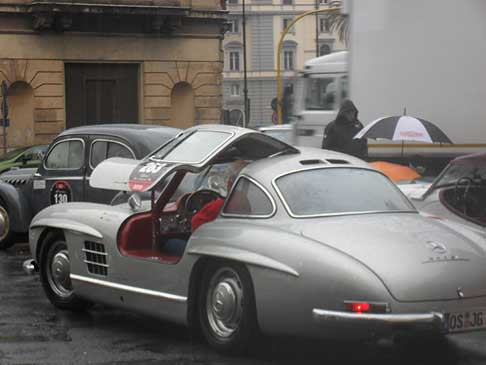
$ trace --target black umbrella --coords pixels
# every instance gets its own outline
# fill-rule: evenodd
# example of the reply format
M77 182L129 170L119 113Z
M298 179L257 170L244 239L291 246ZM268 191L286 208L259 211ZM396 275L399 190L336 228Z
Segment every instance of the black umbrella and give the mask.
M403 116L392 116L379 118L368 125L359 132L354 138L357 139L363 138L378 139L387 139L395 141L412 141L430 143L445 143L452 144L452 142L442 130L434 124L426 120L405 115Z

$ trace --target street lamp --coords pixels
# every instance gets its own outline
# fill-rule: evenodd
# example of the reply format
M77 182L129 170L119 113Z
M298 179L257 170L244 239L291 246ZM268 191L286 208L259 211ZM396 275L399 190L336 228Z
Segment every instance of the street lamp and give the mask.
M249 101L248 96L247 73L247 54L246 31L246 7L245 0L242 0L242 12L243 20L242 18L243 36L243 58L244 66L243 64L244 84L244 127L247 127L249 124Z

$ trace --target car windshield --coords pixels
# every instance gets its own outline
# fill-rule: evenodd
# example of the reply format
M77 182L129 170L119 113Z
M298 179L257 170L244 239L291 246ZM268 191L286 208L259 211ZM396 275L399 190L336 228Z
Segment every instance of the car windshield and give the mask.
M151 157L151 159L172 162L197 164L205 160L219 147L231 138L233 134L228 132L205 130L199 130L182 139L177 138L172 141L154 153Z
M411 204L392 182L383 175L375 171L357 168L326 168L322 169L311 169L285 175L276 180L276 184L291 214L297 217L316 216L338 214L349 214L369 212L410 212L415 210Z
M0 161L6 161L11 159L15 157L28 149L30 147L22 147L24 148L19 148L9 152L5 154L0 157Z
M455 185L459 179L464 177L469 178L475 180L486 180L486 166L480 166L472 164L462 163L454 163L450 165L438 179L431 189L433 190L439 188Z

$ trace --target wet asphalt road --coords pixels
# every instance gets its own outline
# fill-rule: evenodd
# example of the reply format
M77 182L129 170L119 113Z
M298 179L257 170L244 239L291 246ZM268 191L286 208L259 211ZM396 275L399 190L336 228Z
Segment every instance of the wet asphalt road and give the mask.
M27 276L21 269L22 262L29 257L28 246L22 244L0 253L0 364L206 364L360 364L401 364L426 365L433 364L456 365L486 364L486 332L458 335L437 343L411 343L395 345L390 341L370 344L358 344L346 342L323 342L289 339L279 339L265 340L259 349L243 357L229 357L214 352L199 339L192 339L188 329L116 309L98 306L83 314L66 312L55 309L44 296L38 277Z

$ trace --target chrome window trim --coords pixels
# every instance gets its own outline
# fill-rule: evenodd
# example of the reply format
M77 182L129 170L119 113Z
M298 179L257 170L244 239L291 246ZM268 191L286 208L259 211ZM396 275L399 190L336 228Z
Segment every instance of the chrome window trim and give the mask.
M192 161L175 161L162 159L158 159L151 156L150 155L149 160L160 162L166 162L172 164L182 164L197 165L204 164L223 149L226 145L231 144L236 133L231 131L225 131L209 129L205 129L201 130L197 130L191 133L174 147L174 149L194 134L200 132L212 132L228 134L230 136L220 144L201 160L196 162ZM157 149L156 151L161 149L168 143L173 140L172 139L165 144ZM240 135L240 137L245 136L252 133L248 133Z
M277 210L276 204L272 196L264 186L254 179L247 175L243 174L238 177L235 182L228 196L225 200L224 204L221 210L221 216L228 218L240 218L261 219L266 219L270 218L274 216ZM271 201L272 209L271 213L263 215L253 214L249 215L230 213L224 213L227 204L232 195L234 190L241 179L245 179L249 181L259 188L267 197Z
M137 159L135 154L131 147L124 143L113 139L103 138L98 138L91 141L88 159L89 168L90 167L93 171L95 167L92 166L92 153L93 147L96 142L103 142L116 143L123 146L123 147L127 148L132 155L132 158L136 160ZM103 159L100 163L106 160L107 158Z
M302 172L314 170L337 169L352 169L369 171L380 174L386 177L387 176L377 170L370 168L358 166L322 166L304 168L295 170L288 171L273 178L272 185L278 196L289 216L296 219L303 218L330 217L354 215L386 213L418 213L418 211L413 209L411 210L393 210L381 211L381 210L341 212L337 213L326 213L316 214L300 215L293 213L276 183L279 178L289 175ZM392 183L396 190L402 194L411 208L413 206L396 185Z
M87 283L106 287L119 290L131 292L144 295L155 297L166 300L171 301L182 303L187 302L187 297L177 295L158 291L136 287L107 281L79 275L74 274L70 274L70 278L73 280L79 281Z
M86 148L84 139L80 138L65 138L67 139L62 139L58 141L50 148L49 149L46 154L43 163L43 168L47 171L76 171L82 169L85 163L85 151L86 153L85 146ZM54 148L61 143L68 142L70 141L81 141L83 148L83 160L81 166L77 168L48 168L46 165L49 156Z

